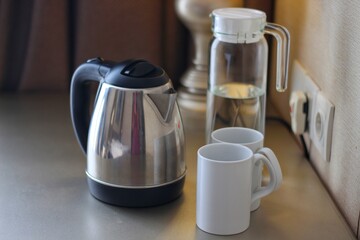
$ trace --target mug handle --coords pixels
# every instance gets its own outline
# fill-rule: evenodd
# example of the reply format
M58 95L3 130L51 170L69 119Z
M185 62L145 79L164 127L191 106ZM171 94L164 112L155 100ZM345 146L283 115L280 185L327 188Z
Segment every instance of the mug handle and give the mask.
M282 182L283 177L282 175L282 171L278 160L276 156L272 150L269 148L265 147L258 150L258 152L268 158L270 162L273 166L275 169L276 174L275 178L276 182L275 190L279 189L280 186Z
M258 161L262 161L265 164L268 169L270 176L270 181L267 186L262 187L258 187L252 194L252 198L251 199L252 203L261 198L268 195L275 190L276 190L280 183L277 182L279 178L279 173L281 176L281 170L280 168L276 168L274 166L271 162L277 161L276 156L275 159L270 160L267 156L259 153L255 153L254 156L254 163L255 165ZM270 152L265 152L268 153ZM279 170L279 169L280 169L280 173Z

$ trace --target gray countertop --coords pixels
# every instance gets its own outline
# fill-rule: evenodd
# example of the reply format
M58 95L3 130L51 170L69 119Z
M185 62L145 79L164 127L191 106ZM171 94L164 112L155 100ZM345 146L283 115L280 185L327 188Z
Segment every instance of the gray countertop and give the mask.
M284 178L281 189L262 199L261 207L251 215L250 228L241 234L224 237L207 234L196 227L195 220L196 180L196 151L204 142L203 119L183 111L186 133L186 159L188 171L183 194L180 198L166 205L149 208L123 208L105 204L92 197L88 191L85 176L86 161L74 137L69 114L69 101L67 95L3 95L0 99L0 239L160 239L340 239L356 239L309 163L304 157L299 146L283 125L277 122L267 122L265 145L273 149L279 159L283 172Z

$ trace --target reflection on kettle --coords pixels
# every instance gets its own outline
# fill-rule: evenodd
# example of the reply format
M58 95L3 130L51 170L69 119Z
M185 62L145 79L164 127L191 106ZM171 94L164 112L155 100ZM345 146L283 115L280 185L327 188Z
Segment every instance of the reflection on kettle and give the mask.
M176 99L176 93L169 78L163 70L143 60L130 60L120 63L108 62L98 58L89 61L78 67L73 76L71 86L71 113L74 129L79 142L84 152L87 156L87 168L86 172L90 191L95 197L105 202L122 206L139 207L156 205L168 202L176 198L181 194L185 179L186 168L184 158L184 132L181 118ZM88 113L88 104L84 102L85 96L84 84L89 81L99 81L99 86L91 119Z

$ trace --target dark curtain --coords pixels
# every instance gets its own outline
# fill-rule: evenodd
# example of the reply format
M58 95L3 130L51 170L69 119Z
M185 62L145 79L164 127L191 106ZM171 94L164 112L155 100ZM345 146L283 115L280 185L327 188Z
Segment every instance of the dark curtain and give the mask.
M175 86L179 84L179 79L188 66L192 56L189 50L192 43L189 33L177 18L174 8L174 0L13 0L0 0L0 92L9 91L13 92L24 91L68 91L71 75L78 65L90 58L99 56L109 60L119 61L131 58L143 58L163 67L173 81ZM266 12L270 21L272 20L273 1L244 0L244 7L257 8Z
M130 1L108 0L0 0L0 91L67 91L72 73L78 65L90 58L100 56L106 59L119 61L131 58L143 58L163 67L176 84L179 78L186 67L188 35L186 30L176 17L174 9L174 1L162 0L134 0Z

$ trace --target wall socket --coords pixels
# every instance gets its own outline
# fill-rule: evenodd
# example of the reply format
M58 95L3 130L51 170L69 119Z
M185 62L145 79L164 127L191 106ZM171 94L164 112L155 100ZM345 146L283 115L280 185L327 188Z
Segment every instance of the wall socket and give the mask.
M304 133L305 142L309 150L312 142L322 156L323 160L330 161L332 133L333 126L334 112L334 105L329 101L328 101L319 88L312 80L305 70L298 61L295 60L293 65L292 74L292 91L303 91L307 95L308 101L308 114L307 119L308 125L307 132Z
M310 123L310 128L314 128L310 132L310 137L316 147L320 152L326 161L330 161L331 148L332 140L332 134L334 114L334 105L330 101L326 99L322 92L318 92L314 103L313 116Z

